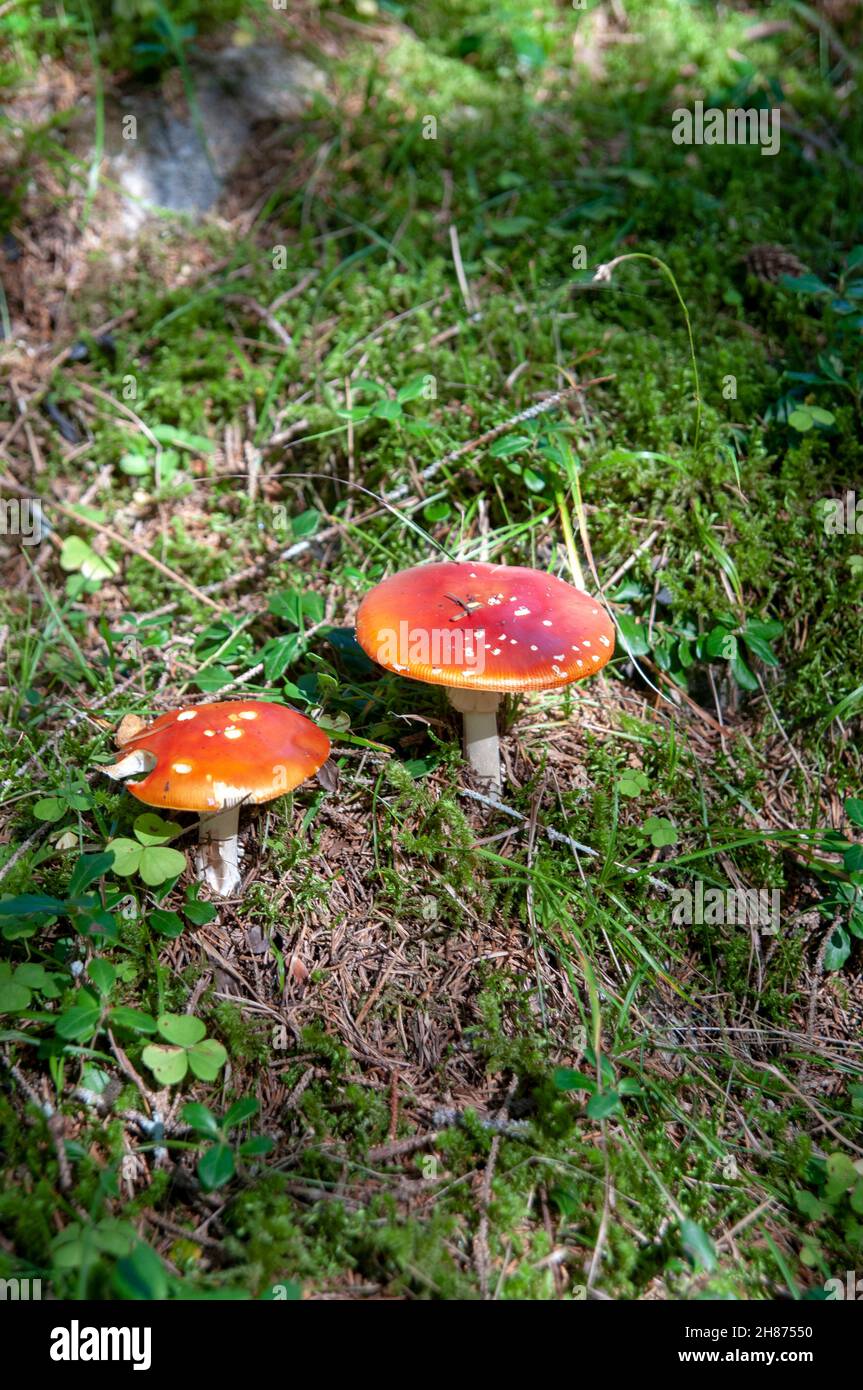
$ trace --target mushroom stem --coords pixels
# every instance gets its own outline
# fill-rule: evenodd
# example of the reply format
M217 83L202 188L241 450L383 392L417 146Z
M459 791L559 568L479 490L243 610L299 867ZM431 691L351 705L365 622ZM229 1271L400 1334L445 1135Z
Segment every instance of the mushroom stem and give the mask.
M497 795L501 790L501 777L499 743L497 724L497 711L501 698L500 692L447 687L447 695L450 702L463 716L463 738L464 754L477 780L483 783L488 792Z
M199 845L196 854L196 865L198 876L217 894L224 897L236 891L241 881L241 874L239 866L240 850L238 839L239 803L214 815L201 818L199 830Z

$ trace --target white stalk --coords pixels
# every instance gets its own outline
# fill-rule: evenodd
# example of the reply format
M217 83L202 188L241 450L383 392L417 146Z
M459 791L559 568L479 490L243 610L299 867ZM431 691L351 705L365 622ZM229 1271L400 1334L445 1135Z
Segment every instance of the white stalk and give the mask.
M501 698L500 692L447 687L447 695L450 702L463 716L463 739L464 753L477 781L483 784L483 789L490 794L499 795L501 790L501 774L497 716L497 711Z
M236 891L241 881L241 874L239 865L240 849L238 840L239 808L238 803L213 815L201 819L199 830L199 845L196 854L196 867L199 879L203 880L216 894L225 897Z

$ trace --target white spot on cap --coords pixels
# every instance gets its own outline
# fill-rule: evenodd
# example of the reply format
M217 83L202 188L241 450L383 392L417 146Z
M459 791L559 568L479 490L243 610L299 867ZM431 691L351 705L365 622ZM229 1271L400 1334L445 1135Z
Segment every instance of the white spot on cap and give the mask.
M574 652L578 652L580 649L578 645L577 644L573 644L570 649Z
M592 659L594 662L598 662L600 658L599 658L598 654L592 654Z
M234 727L230 727L224 730L225 737L229 739L234 740L241 738L243 735L243 731Z
M499 655L501 651L501 648L497 647L492 650L491 655L495 656Z
M577 659L576 663L579 668L583 667L583 662L581 659Z
M192 771L192 765L184 762L179 762L172 764L173 771L179 774L185 774Z
M526 607L522 606L522 607L515 610L514 616L518 617L530 615L530 610Z
M531 644L530 649L533 653L538 651L538 647L536 645L532 645Z
M258 717L257 711L247 710L245 711L241 711L239 717L244 720L253 721Z
M609 639L605 635L601 635L599 640L605 647L609 647L610 645Z
M197 714L197 710L186 710L179 713L177 722L185 722L194 719Z
M592 645L591 644L590 640L584 639L583 638L583 643L584 647L588 648Z
M215 730L211 729L206 729L204 732L204 736L209 737L215 737Z
M517 645L517 639L509 639L510 641L510 645Z
M551 620L543 620L543 626L549 627L553 626Z
M565 653L555 654L553 659L557 662L562 662L565 658Z

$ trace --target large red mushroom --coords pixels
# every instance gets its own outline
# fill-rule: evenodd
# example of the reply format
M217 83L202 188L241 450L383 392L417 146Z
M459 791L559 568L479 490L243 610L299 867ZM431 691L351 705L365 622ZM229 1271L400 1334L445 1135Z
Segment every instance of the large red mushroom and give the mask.
M445 686L450 703L463 714L465 755L477 777L490 791L499 792L501 783L497 712L502 693L554 689L597 673L614 652L614 624L599 602L551 574L524 567L452 561L417 566L388 577L363 597L356 617L356 638L368 656L387 669L420 681Z

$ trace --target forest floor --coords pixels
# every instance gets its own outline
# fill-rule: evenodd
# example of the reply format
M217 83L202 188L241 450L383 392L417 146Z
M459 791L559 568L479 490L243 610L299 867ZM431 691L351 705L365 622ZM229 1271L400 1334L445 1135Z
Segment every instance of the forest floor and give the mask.
M4 504L0 1030L0 1274L42 1278L56 1297L565 1298L824 1297L825 1281L859 1267L863 1234L863 1070L860 536L863 232L858 6L601 4L583 13L543 0L513 0L504 11L438 1L403 10L236 6L219 42L280 44L309 56L325 77L303 116L263 123L210 214L150 217L124 232L122 194L104 170L105 110L123 108L125 36L89 35L74 3L57 19L20 0L3 64L0 362L8 393L0 411ZM550 569L604 597L619 627L616 656L595 680L507 705L504 791L497 807L473 796L455 719L438 689L390 676L369 663L352 636L358 600L384 574L431 558L435 550ZM328 728L334 751L319 780L242 818L244 885L228 902L211 901L191 875L194 817L158 822L104 775L120 719L238 695L286 701ZM673 142L673 111L782 106L781 150ZM780 906L771 923L734 920L729 893L749 890ZM188 65L164 62L164 99L195 115ZM722 894L720 910L681 912L682 891ZM105 845L118 837L141 844L120 874ZM166 1040L182 1055L180 1079L150 1049Z

